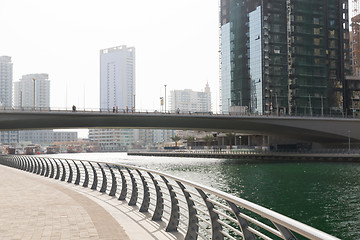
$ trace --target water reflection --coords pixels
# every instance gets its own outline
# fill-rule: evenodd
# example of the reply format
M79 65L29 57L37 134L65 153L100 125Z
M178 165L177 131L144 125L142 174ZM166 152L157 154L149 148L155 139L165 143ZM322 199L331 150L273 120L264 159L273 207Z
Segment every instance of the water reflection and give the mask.
M124 153L83 153L79 154L48 155L51 157L59 157L129 164L165 172L186 179L219 189L251 201L322 230L341 239L360 239L360 164L352 163L262 163L252 163L236 160L208 159L156 157L128 156Z

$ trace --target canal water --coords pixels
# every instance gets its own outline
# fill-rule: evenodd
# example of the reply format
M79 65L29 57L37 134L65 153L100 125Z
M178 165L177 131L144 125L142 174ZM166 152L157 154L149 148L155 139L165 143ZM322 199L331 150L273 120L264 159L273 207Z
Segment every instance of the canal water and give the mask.
M251 163L238 160L156 157L128 156L124 153L81 153L77 154L67 154L47 155L51 157L56 157L86 160L93 160L114 163L121 163L139 166L164 172L199 183L216 188L253 202L326 232L341 239L360 239L360 163L310 163L306 162L296 163L281 163L257 162Z

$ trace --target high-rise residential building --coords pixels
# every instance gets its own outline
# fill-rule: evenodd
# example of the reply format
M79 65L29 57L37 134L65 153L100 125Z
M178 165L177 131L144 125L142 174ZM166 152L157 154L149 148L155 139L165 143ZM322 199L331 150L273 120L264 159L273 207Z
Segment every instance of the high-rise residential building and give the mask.
M16 109L23 109L28 110L32 109L39 110L46 110L50 109L50 81L48 75L49 74L42 73L38 74L31 74L23 75L20 80L14 83L13 93L14 97L13 106ZM61 132L60 134L51 130L28 130L26 131L13 131L12 135L16 136L9 139L5 138L1 141L8 144L24 142L28 142L34 144L50 144L60 140L57 136L61 135L65 140L63 141L72 140L77 140L77 132Z
M135 88L135 49L132 47L121 46L117 47L100 50L100 108L103 110L112 110L114 106L120 109L127 109L131 110L134 106Z
M348 0L221 0L220 20L221 34L221 103L223 112L228 112L231 106L247 106L252 113L263 114L285 114L294 115L331 114L342 113L352 104L347 101L345 75L350 68Z
M0 56L0 107L3 108L5 107L10 108L12 107L12 92L13 72L13 64L11 60L11 57L7 56Z
M192 89L178 90L172 90L170 93L170 108L172 112L176 112L178 110L182 112L211 112L211 94L209 85L207 83L204 91L199 92L191 90Z
M25 108L46 109L50 109L50 82L48 74L43 73L41 74L31 74L23 75L20 81L14 82L14 108Z
M135 48L130 47L124 46L115 47L101 50L100 53L100 107L101 111L113 111L113 109L117 109L119 111L133 111L135 107ZM89 129L89 137L90 141L98 142L101 151L113 151L124 150L131 147L135 140L135 130L129 129Z

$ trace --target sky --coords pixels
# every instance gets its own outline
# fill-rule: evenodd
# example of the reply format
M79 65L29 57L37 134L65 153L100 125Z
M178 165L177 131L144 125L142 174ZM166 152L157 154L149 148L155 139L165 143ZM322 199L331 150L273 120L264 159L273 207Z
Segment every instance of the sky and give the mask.
M171 90L191 89L199 91L204 89L206 82L209 82L213 99L213 111L218 111L219 85L219 49L218 0L184 0L180 1L160 0L60 0L0 0L0 19L2 32L0 39L0 55L11 56L14 66L14 74L13 81L18 81L22 75L33 73L48 73L51 84L51 108L69 108L75 104L78 109L99 107L99 80L100 49L123 45L136 48L136 109L142 109L155 110L160 108L160 97L165 95L164 85L167 84L167 97Z
M219 111L219 45L218 0L184 0L180 1L160 0L50 0L0 0L0 21L1 25L0 48L0 56L11 56L13 64L13 81L18 81L22 75L34 73L48 73L51 84L50 104L52 108L65 108L70 109L73 104L79 109L99 108L99 86L100 50L121 45L135 47L136 55L136 108L140 110L158 110L160 106L160 97L164 96L166 83L168 97L171 90L193 89L195 91L202 91L208 81L212 92L212 103L213 111ZM85 137L85 132L81 131L79 137Z

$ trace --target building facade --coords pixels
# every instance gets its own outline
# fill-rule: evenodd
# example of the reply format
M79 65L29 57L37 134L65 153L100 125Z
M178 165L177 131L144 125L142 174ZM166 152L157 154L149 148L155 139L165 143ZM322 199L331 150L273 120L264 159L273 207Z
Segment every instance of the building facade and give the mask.
M40 74L31 74L23 75L21 79L14 83L14 108L20 109L21 108L29 109L34 108L37 110L46 109L50 109L50 82L48 74L42 73Z
M221 0L220 16L221 38L221 103L223 112L228 112L231 106L246 106L253 114L287 114L291 115L336 114L343 114L350 104L346 99L346 85L345 76L350 69L348 0Z
M135 110L135 49L136 48L124 46L122 46L100 50L100 107L101 111L112 111L114 110L130 112ZM89 129L89 137L90 141L98 143L101 151L122 151L132 147L135 141L137 131L132 129Z
M202 92L192 91L191 89L179 90L172 90L170 93L170 110L173 112L179 111L182 112L211 112L211 94L209 85L207 83L204 91Z
M7 108L12 107L12 92L13 72L13 64L11 60L11 57L7 56L0 56L0 107L3 108Z
M0 109L3 108L11 108L12 106L12 94L13 74L13 64L10 56L0 56ZM0 141L3 143L16 142L19 140L19 136L17 131L1 131L0 134Z
M78 133L74 131L75 132L61 132L50 130L30 130L26 131L20 131L19 134L19 142L28 142L32 144L42 144L47 145L51 144L55 142L60 142L77 141L78 139Z
M131 110L134 106L135 86L135 49L132 47L120 46L117 47L100 50L100 106L101 110L112 111L113 107L118 107L118 109L127 109Z

